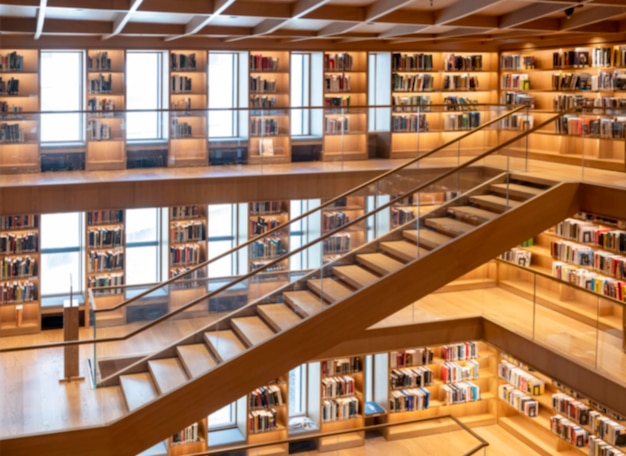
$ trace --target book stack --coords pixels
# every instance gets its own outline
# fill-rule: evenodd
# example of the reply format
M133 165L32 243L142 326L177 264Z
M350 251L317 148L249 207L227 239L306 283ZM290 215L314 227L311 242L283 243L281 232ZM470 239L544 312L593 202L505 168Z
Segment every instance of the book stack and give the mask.
M441 357L446 361L460 361L472 359L478 357L478 344L474 341L461 343L445 345L441 347Z
M34 232L21 234L16 235L12 233L4 234L0 234L0 253L10 254L17 253L25 253L36 252L38 249L38 234Z
M198 424L199 423L195 423L189 426L177 433L172 436L172 444L177 445L186 443L199 441Z
M353 58L350 54L346 53L339 54L324 54L324 71L352 71L353 65Z
M577 424L560 415L555 415L550 418L551 431L570 443L578 447L585 447L588 443L589 433Z
M360 372L362 369L361 357L351 357L349 358L342 358L330 360L323 360L321 363L321 367L322 375L329 375L348 374Z
M29 256L23 257L25 258L19 257L13 258L5 257L2 263L1 276L2 279L7 279L25 277L33 277L36 273L36 260Z
M441 389L441 400L449 405L468 402L472 402L480 400L480 388L472 382L467 381L465 382L444 384Z
M120 227L112 227L110 228L99 228L89 229L87 234L88 242L88 247L93 248L122 247L123 242L123 229Z
M279 57L274 57L264 56L261 54L257 54L250 57L250 71L279 71Z
M322 386L321 394L323 398L332 398L355 395L356 391L355 384L355 379L350 376L346 375L344 376L340 376L326 377L321 380Z
M392 70L397 71L433 71L433 55L431 54L416 53L411 55L399 53L392 53Z
M180 243L180 242L201 241L205 239L204 224L199 221L191 221L193 222L181 223L176 223L170 226L170 238L171 242L175 242Z
M87 264L89 273L100 272L123 269L124 265L124 251L107 251L105 252L91 251L88 254Z
M445 385L445 383L453 383L470 380L474 380L478 379L479 373L479 365L477 360L469 360L464 366L456 362L446 362L441 365L441 379Z
M482 71L482 56L481 54L465 56L460 56L453 53L447 53L444 58L444 65L446 71Z
M171 75L171 89L172 93L187 93L192 91L192 78L182 75Z
M283 403L282 393L278 385L269 385L260 387L251 392L249 396L249 409L256 409L277 406L282 405Z
M415 388L391 391L389 406L390 412L399 412L421 410L428 409L430 404L430 392L425 388L421 387L419 388Z
M258 240L250 245L250 257L253 259L269 259L277 257L285 252L284 244L281 238L275 237L270 237L264 239Z
M391 389L401 389L408 388L423 387L431 385L433 381L433 373L431 369L425 366L417 366L419 367L393 369L390 374L389 384Z
M545 382L535 377L522 369L507 361L503 360L498 365L498 373L499 377L504 379L524 393L534 396L540 395L545 392Z
M255 93L275 93L277 89L277 85L276 80L265 79L260 76L250 76L249 80L250 82L250 92Z
M357 416L359 412L359 400L355 397L349 397L345 398L340 398L322 401L322 421L326 422L349 419Z
M499 397L527 417L533 418L537 417L540 403L524 393L518 390L511 385L503 384L498 387L498 393Z
M177 70L186 71L193 71L197 70L196 57L195 53L187 54L179 54L171 51L171 69L175 71Z
M267 409L263 410L254 410L248 413L248 430L252 433L265 432L277 429L277 413L275 409Z
M98 224L121 223L124 221L124 210L101 210L99 211L89 211L86 213L88 225Z
M115 288L103 290L99 290L95 289L95 288L106 287L112 287L119 286L124 284L124 275L121 273L117 274L113 274L101 275L93 276L88 278L88 288L94 288L94 296L95 295L99 295L120 294L123 292L121 288Z
M200 258L201 252L200 247L196 244L190 244L192 245L174 246L170 247L170 263L173 265L183 265L196 264L200 262Z
M351 237L349 233L338 233L334 234L323 240L323 250L324 254L335 254L347 252L351 250Z
M433 363L433 351L428 347L421 347L419 348L411 349L403 351L390 352L390 368L396 368L410 366L419 366Z

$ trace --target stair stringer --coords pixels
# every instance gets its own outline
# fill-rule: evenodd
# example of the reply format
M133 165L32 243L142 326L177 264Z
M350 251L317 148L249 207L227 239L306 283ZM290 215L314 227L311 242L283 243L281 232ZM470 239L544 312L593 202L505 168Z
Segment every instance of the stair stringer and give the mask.
M254 389L264 380L269 380L301 363L315 358L320 354L345 340L360 335L364 329L439 288L455 278L475 268L521 242L579 211L578 183L562 183L547 190L540 195L459 237L367 287L359 290L344 300L304 320L300 324L249 350L172 391L105 426L83 428L72 431L11 438L2 441L2 450L13 455L27 455L40 453L50 455L108 455L135 454L167 437Z

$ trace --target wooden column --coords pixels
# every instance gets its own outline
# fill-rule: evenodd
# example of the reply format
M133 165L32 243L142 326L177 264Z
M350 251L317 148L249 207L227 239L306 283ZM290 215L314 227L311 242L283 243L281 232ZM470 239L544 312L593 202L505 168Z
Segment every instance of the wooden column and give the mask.
M72 299L64 301L63 308L63 318L64 340L65 342L78 340L79 336L79 304L77 299ZM62 382L68 382L76 380L85 380L80 376L79 367L79 345L64 346L64 376L59 380Z

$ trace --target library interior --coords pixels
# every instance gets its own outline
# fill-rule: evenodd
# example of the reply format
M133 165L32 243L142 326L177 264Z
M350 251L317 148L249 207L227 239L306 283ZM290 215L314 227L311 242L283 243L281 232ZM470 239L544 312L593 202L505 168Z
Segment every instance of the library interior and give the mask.
M626 456L626 1L620 0L75 0L0 0L0 455L283 456L364 455Z

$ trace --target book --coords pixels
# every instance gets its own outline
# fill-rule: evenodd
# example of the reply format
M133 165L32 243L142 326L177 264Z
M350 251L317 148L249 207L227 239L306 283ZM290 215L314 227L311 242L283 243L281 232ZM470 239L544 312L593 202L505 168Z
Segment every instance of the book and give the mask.
M270 138L264 138L259 140L259 151L260 155L267 155L269 156L274 155L274 149L273 140Z

